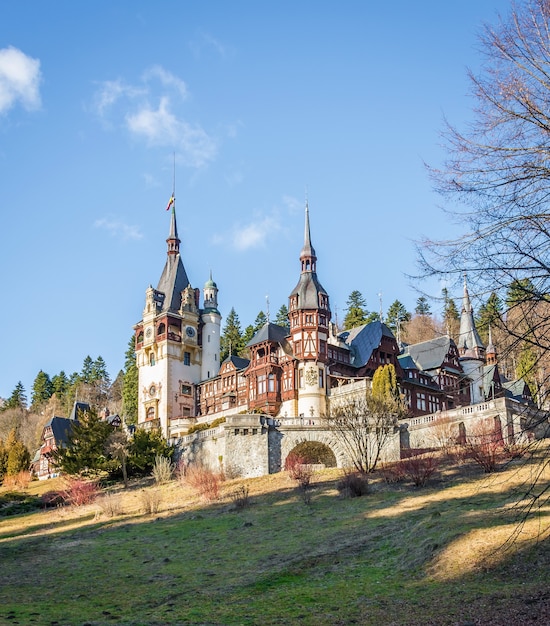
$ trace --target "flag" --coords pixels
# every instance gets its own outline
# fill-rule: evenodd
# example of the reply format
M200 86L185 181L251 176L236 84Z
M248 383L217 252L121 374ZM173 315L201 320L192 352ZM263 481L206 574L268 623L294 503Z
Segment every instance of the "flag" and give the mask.
M170 199L166 208L166 211L168 211L174 203L175 202L175 198L173 194L170 198Z

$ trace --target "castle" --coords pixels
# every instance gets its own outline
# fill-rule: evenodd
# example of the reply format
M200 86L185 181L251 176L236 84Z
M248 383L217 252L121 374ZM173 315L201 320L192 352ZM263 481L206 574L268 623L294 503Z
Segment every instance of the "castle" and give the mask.
M378 367L391 363L395 368L400 388L406 400L411 424L421 424L424 416L439 415L501 398L526 404L531 398L526 384L504 382L498 371L497 354L493 345L484 346L475 327L473 312L465 280L459 337L457 344L448 335L410 346L400 346L393 333L381 320L341 332L332 321L329 296L317 276L317 256L311 240L309 209L306 202L304 241L299 257L300 271L296 285L289 294L288 327L283 327L267 321L248 343L249 358L230 356L220 364L221 316L218 309L218 289L211 274L202 291L191 286L181 257L175 205L172 201L166 262L156 289L150 286L146 291L143 319L135 325L136 354L139 377L138 425L145 428L158 427L169 440L181 441L191 426L233 416L260 414L279 423L299 419L301 424L314 424L331 411L331 403L341 402L351 394L364 393Z

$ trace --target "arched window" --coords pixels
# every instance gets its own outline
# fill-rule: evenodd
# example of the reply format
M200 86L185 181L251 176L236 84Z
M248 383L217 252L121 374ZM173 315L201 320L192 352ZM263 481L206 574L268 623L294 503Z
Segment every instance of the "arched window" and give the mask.
M149 358L149 364L152 366L156 365L155 364L155 357L154 353L150 353Z
M151 420L155 418L155 408L152 406L147 409L146 418L147 420Z
M160 335L158 336L165 334L166 330L166 327L164 323L162 323L158 325L157 335Z

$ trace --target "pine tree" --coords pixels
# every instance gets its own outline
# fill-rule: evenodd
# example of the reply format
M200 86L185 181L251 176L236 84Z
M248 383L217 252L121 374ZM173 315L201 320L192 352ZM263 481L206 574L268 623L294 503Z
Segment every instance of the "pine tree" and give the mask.
M249 324L245 329L242 338L243 348L246 348L247 344L251 341L256 332L256 330L252 324Z
M87 355L84 360L81 372L79 377L82 382L87 383L92 382L93 378L93 371L94 363L91 357Z
M122 394L123 406L122 411L126 424L136 424L138 417L138 378L139 378L135 352L135 339L133 334L128 343L127 349L125 353L124 370L124 376L122 390Z
M62 471L70 475L91 474L101 471L106 465L105 449L107 439L113 428L106 422L100 419L96 411L91 409L78 414L78 421L72 422L72 427L68 435L67 446L60 448L53 452L53 457L56 464Z
M266 314L262 311L261 310L258 314L254 323L254 327L255 331L259 330L261 328L266 324L267 320Z
M502 312L503 308L502 301L495 292L492 292L486 302L480 306L476 319L476 327L484 343L487 344L489 335L489 329L499 328L502 321Z
M0 481L2 481L6 473L7 469L8 451L2 439L0 439Z
M460 316L454 300L449 296L447 288L442 288L442 295L444 303L443 316L443 321L445 329L449 336L457 341L460 328Z
M344 319L343 326L345 330L348 330L362 325L368 323L369 319L369 314L366 308L366 302L362 295L358 290L354 290L350 294L346 302L347 308L347 313Z
M277 312L275 320L275 324L284 327L289 328L288 311L287 305L283 304Z
M399 300L395 300L390 306L387 312L386 318L386 322L387 326L391 329L394 334L396 334L398 329L398 324L401 325L411 320L411 314L407 311L405 307Z
M26 409L27 403L27 399L24 388L23 384L19 381L10 396L6 401L2 407L1 411L14 408Z
M417 299L417 303L415 309L415 313L418 315L427 316L431 314L430 306L426 297L425 296L421 296Z
M53 386L51 381L49 375L42 370L40 370L34 381L31 394L31 404L33 408L36 408L45 402L47 402L53 393Z
M67 377L64 371L62 371L58 374L53 376L51 380L53 393L55 393L58 399L61 400L65 397L69 386L69 382Z
M221 339L221 348L220 361L222 362L230 355L239 355L242 351L244 346L243 345L241 328L239 318L233 307L231 309L227 317Z

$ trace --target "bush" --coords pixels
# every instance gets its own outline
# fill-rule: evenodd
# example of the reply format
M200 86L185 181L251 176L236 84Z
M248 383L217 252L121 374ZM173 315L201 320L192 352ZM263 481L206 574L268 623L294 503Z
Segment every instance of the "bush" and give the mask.
M172 478L174 470L174 466L168 458L163 456L157 456L153 467L152 474L156 484L159 485L168 483Z
M303 457L295 452L291 452L287 457L285 464L285 468L289 475L289 477L296 481L303 500L306 505L309 505L311 501L311 495L309 491L311 487L311 481L314 474L314 471L311 465L307 463Z
M41 507L44 508L50 508L62 506L66 504L65 496L65 492L61 491L50 491L45 493L40 497Z
M219 498L220 482L221 484L220 476L205 466L198 464L189 466L186 471L185 480L190 486L200 493L202 497L209 501L217 500Z
M77 506L81 506L93 503L99 495L100 491L99 485L94 481L86 480L79 478L72 478L67 481L67 486L63 493L65 503Z
M160 490L154 489L149 489L147 490L142 490L140 495L141 497L141 509L143 513L148 514L155 514L159 511L162 500L162 495Z
M249 488L245 485L241 485L239 488L230 494L230 498L237 509L242 509L248 507L250 503L249 494Z
M381 469L382 475L386 483L391 484L397 483L402 481L406 478L403 465L399 462L394 462L392 463L386 463L382 464Z
M40 508L41 504L40 500L38 497L16 492L6 492L0 496L0 517L3 517L28 513Z
M504 452L504 444L501 433L491 428L485 424L478 426L468 438L463 447L466 455L483 468L484 472L489 473L496 471L499 462L503 456Z
M366 474L358 472L346 472L342 478L337 484L337 489L342 496L351 498L358 497L368 494L369 490L369 482Z
M3 486L12 489L16 488L23 489L27 488L31 481L31 475L29 471L23 471L23 470L13 475L9 475L5 476L3 482Z
M98 503L101 513L109 517L113 517L122 514L122 504L121 499L119 494L109 493L105 493L98 501Z
M438 468L438 460L432 455L424 455L422 456L413 456L400 462L403 472L409 479L411 479L416 487L420 487L425 485L427 481Z

